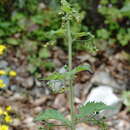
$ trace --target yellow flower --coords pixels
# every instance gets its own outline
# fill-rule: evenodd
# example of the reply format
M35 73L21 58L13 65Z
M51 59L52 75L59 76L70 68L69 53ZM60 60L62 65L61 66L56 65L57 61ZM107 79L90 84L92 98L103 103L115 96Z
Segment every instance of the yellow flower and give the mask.
M6 125L0 125L0 130L9 130L9 127Z
M12 107L11 109L11 106L7 106L6 109L7 111L11 111Z
M0 84L4 83L2 82L4 81L0 79Z
M0 45L0 55L4 55L3 54L6 48L4 45Z
M5 118L4 118L7 123L11 123L12 122L12 118L8 115L6 115Z
M9 73L9 77L10 76L14 77L18 74L14 71L10 71Z
M3 114L6 116L8 116L8 114L5 110Z
M3 80L0 79L0 88L4 88L6 85Z
M3 115L4 112L2 108L0 108L0 115Z
M4 70L0 70L0 75L6 75L6 72Z

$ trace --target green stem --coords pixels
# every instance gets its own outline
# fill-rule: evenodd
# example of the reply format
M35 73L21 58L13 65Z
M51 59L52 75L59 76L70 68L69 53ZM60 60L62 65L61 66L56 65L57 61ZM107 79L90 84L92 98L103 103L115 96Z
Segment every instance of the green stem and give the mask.
M70 97L70 102L71 116L72 123L71 130L75 130L75 120L74 105L74 90L72 78L70 78L69 81L70 92L69 99ZM72 39L70 26L70 22L68 19L67 24L67 30L68 44L68 59L69 69L69 73L72 69Z

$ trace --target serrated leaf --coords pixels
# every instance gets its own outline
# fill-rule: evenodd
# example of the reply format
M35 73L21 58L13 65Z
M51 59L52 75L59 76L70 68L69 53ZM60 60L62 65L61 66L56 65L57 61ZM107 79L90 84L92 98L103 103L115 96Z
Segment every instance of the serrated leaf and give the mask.
M77 73L83 71L88 71L86 70L91 71L91 67L88 63L88 65L82 65L78 66L72 70L73 73Z
M64 116L59 112L53 109L50 109L46 110L46 111L41 113L36 117L35 121L48 121L49 119L53 119L58 120L65 124L66 125L70 126L70 121L64 118Z
M102 110L110 109L114 109L113 108L112 106L109 106L101 102L88 102L87 104L82 106L82 107L79 108L79 114L77 114L77 118L83 118L94 113L99 112Z

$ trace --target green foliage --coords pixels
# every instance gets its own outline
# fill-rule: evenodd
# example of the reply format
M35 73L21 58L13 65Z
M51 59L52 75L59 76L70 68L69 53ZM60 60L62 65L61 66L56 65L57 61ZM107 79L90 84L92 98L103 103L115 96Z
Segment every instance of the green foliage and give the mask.
M65 119L63 115L59 112L53 109L50 109L46 110L46 111L39 114L35 119L35 121L48 121L49 119L53 119L61 121L64 125L70 126L70 122L71 123L69 120Z
M76 123L80 123L76 121L79 120L84 122L84 121L80 119L83 119L87 117L85 116L92 115L96 112L98 112L105 109L111 109L111 107L104 104L105 103L100 103L90 102L83 106L79 108L79 112L75 117L74 106L74 89L72 85L73 80L76 74L82 71L91 71L91 67L88 65L81 65L72 69L72 46L75 40L80 42L83 41L84 43L88 41L90 42L94 37L90 33L86 32L81 32L79 29L78 31L73 28L73 23L80 23L80 15L79 10L76 10L74 6L69 3L65 0L61 0L61 10L60 15L62 15L62 23L61 28L56 31L50 31L54 36L59 35L59 37L62 37L68 44L68 68L67 66L63 67L66 69L66 72L62 73L56 72L49 76L43 79L45 80L49 80L49 85L53 85L52 88L53 91L56 83L57 83L57 87L65 88L61 86L65 86L66 88L67 84L70 91L70 96L69 94L70 101L71 117L71 121L65 119L63 115L57 111L52 109L49 109L44 112L39 114L39 115L36 119L36 121L43 121L49 129L53 127L58 125L49 122L50 119L53 119L61 121L63 124L59 125L62 126L66 126L71 128L71 130L75 130L75 127ZM95 48L94 44L88 43L87 49L90 51L94 51L96 49ZM50 55L44 55L42 51L39 56L41 55L42 58L44 58L43 56L49 57L48 56ZM96 125L97 120L93 119L93 121ZM47 51L46 54L48 54ZM71 27L72 24L72 29ZM60 90L61 92L61 89L59 89ZM56 88L57 89L56 92L58 89Z
M93 115L91 118L91 115L96 114L96 113L106 109L114 109L110 106L108 106L100 102L101 103L89 102L87 104L79 108L79 114L76 114L76 124L80 122L80 123L83 122L90 122L100 126L105 130L106 126L103 121L103 119L97 120L96 120ZM58 125L51 123L49 123L50 118L51 119L52 119L56 120L60 121L63 123L59 126L66 126L70 127L71 125L71 121L70 121L66 119L65 119L63 115L57 111L53 109L49 109L45 111L40 113L35 119L35 121L42 121L49 127L53 127Z
M130 40L129 35L130 35L128 29L129 31L128 23L130 16L130 11L129 6L130 8L130 2L126 0L120 2L117 0L112 1L106 0L101 0L98 6L98 13L100 13L104 18L104 20L102 22L102 28L97 30L97 38L100 38L99 43L101 39L106 40L110 39L109 40L109 41L111 40L113 44L117 42L118 43L119 43L123 46L128 45L128 44Z
M128 108L129 112L130 110L130 91L124 91L122 95L122 98L124 103Z
M126 3L122 9L119 11L125 16L126 16L130 17L130 3L128 3L130 2Z
M106 29L101 29L97 30L97 37L101 39L105 40L109 39L110 35L110 31L109 33Z
M84 117L97 113L95 112L100 112L102 110L108 109L112 109L112 107L110 106L108 106L101 102L97 103L99 102L89 102L83 106L82 105L79 109L79 115L78 113L76 117L80 119L82 118L86 118Z
M82 65L78 66L70 71L68 72L61 73L55 72L49 76L43 79L44 80L67 80L74 77L76 73L77 75L78 72L85 71L91 71L91 69L90 65Z
M33 73L37 71L42 67L44 66L46 70L53 70L54 66L55 65L49 62L46 62L46 59L50 57L51 55L50 51L53 46L58 43L59 38L63 39L62 41L64 41L64 34L67 32L64 28L60 28L62 19L59 17L58 12L60 8L59 5L59 1L56 0L52 2L48 2L50 6L55 4L55 8L47 7L43 7L43 5L46 6L41 2L37 0L17 0L14 2L10 1L10 5L11 4L13 8L9 8L7 12L6 11L7 5L8 7L7 0L6 2L2 2L1 7L0 14L0 35L1 43L7 44L18 47L22 50L24 45L25 47L26 53L29 55L28 60L30 64L32 64L31 68L27 69L32 73ZM62 1L63 6L62 11L67 11L66 8L71 8L71 10L70 15L74 17L79 23L75 21L73 21L72 25L72 29L75 33L73 35L78 38L80 39L81 36L84 36L79 32L85 30L81 24L80 24L84 17L84 12L81 12L80 5L79 7L77 3L76 6L77 10L75 10L70 6L68 2ZM75 44L74 47L76 50L80 50L79 44ZM68 47L67 46L65 42L60 46L65 46L64 48ZM80 45L85 49L85 44ZM45 49L45 47L48 47L49 45L49 49ZM35 48L34 50L28 49L30 48ZM30 44L30 41L34 43ZM38 63L34 62L36 61L40 62ZM2 14L4 13L5 15Z
M74 74L75 74L82 71L92 71L91 68L92 67L88 64L86 65L80 65L74 68L71 72Z

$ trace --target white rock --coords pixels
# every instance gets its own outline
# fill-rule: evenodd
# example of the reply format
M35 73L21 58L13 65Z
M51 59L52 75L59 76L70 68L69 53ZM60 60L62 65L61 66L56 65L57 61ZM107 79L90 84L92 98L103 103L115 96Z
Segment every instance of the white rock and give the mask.
M103 110L105 111L101 112L101 115L106 117L110 117L118 113L121 107L121 99L117 97L114 93L112 88L108 86L99 86L99 87L92 89L89 95L88 96L87 100L86 100L85 104L88 102L93 102L91 101L98 102L102 102L107 105L113 106L117 109L107 110Z

